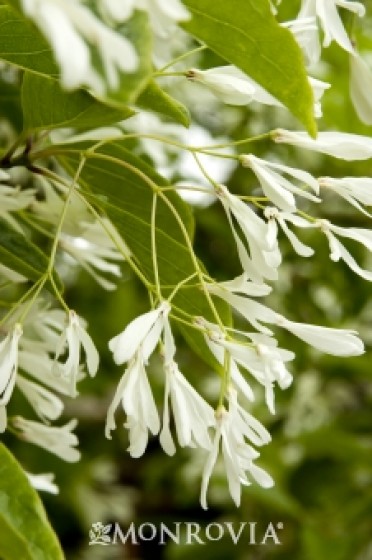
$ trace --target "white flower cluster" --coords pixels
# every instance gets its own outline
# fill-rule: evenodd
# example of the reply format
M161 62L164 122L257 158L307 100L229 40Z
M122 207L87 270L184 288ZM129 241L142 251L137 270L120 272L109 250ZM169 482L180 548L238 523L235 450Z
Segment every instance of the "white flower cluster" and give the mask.
M152 299L152 309L132 321L108 343L116 364L126 366L107 413L105 433L108 439L115 428L117 408L122 407L129 436L129 454L137 458L145 452L150 435L159 436L160 446L171 456L179 446L206 450L200 497L203 508L207 508L207 488L221 449L231 495L236 505L241 503L241 486L255 482L267 489L275 483L269 474L256 463L259 448L272 439L264 426L249 411L257 397L256 385L263 389L268 410L275 415L275 388L288 389L293 379L287 365L296 357L292 351L280 347L275 336L276 329L283 329L319 351L341 357L362 355L364 346L356 331L293 322L257 299L269 295L282 261L280 235L282 231L297 254L309 259L315 251L300 239L294 229L315 229L325 236L332 261L342 260L359 276L372 282L372 272L360 266L339 238L355 241L372 252L372 232L366 229L340 226L302 211L301 204L321 206L324 190L337 195L367 217L372 217L368 207L372 205L372 181L369 177L316 178L306 171L248 153L238 156L230 145L220 154L221 145L189 149L181 144L179 127L168 124L162 128L170 138L168 149L172 157L182 148L189 159L176 159L181 172L200 185L194 189L206 192L221 204L233 236L241 268L239 277L217 283L197 269L195 273L215 319L189 315L187 325L197 331L221 375L221 390L214 408L199 394L182 373L177 362L171 318L180 319L172 298L163 298L159 281ZM77 384L86 370L91 377L97 373L100 358L81 318L70 309L66 327L64 311L49 309L39 297L28 298L1 322L4 336L0 344L0 432L8 427L22 438L52 452L69 462L79 459L74 420L59 428L48 424L60 417L64 406L60 397L55 394L77 396ZM11 213L27 208L34 223L45 232L45 226L57 228L57 268L77 262L104 288L110 290L116 286L106 275L120 277L120 261L131 260L130 251L108 219L96 215L79 193L40 178L43 196L36 198L34 189L21 190L9 184L11 176L0 170L0 216L21 233L23 229ZM22 0L23 9L37 24L50 41L61 69L63 86L70 88L86 85L102 93L105 83L115 89L121 71L133 71L138 57L129 41L108 27L80 0ZM286 23L303 49L310 65L316 62L320 53L319 25L324 35L324 47L334 40L351 55L353 80L352 97L364 121L372 116L363 86L371 78L345 31L337 7L342 7L363 17L364 9L360 3L337 0L303 0L298 20ZM207 70L189 69L185 75L191 81L205 85L224 103L242 106L253 101L266 105L283 106L280 102L249 77L230 65ZM304 132L278 129L267 135L276 144L287 144L349 161L372 158L372 139L339 132L321 132L315 140ZM163 35L171 23L189 17L180 0L103 0L96 5L108 21L123 22L137 9L145 10ZM140 147L160 167L168 168L169 154L154 146L163 139L156 134L162 123L155 117L141 116L126 125L138 135ZM222 183L237 161L252 175L262 193L257 197L237 196ZM160 415L147 371L149 362L158 346L162 357L164 396ZM7 409L15 386L23 393L41 422L15 417L7 418ZM223 324L214 305L215 298L223 300L250 325L243 331ZM315 98L314 116L321 117L320 99L329 85L309 77ZM98 48L105 74L105 81L92 65L90 47ZM229 168L207 169L210 159L222 156ZM25 279L2 265L0 273L16 283ZM34 481L35 485L56 491L49 477ZM194 126L190 131L203 143L201 128ZM188 189L183 183L174 188ZM192 163L199 169L194 175Z
M61 84L67 89L74 89L85 85L100 95L104 94L106 89L117 90L120 84L120 73L130 73L135 71L138 65L138 56L132 43L122 34L106 24L80 0L21 0L21 5L25 14L35 22L50 44L61 72ZM129 19L137 9L147 11L154 30L158 30L161 36L168 35L172 23L189 18L189 13L179 0L97 0L96 7L112 23L120 23ZM98 52L103 72L103 77L93 63L92 49Z
M19 307L17 312L19 319L12 328L6 322L2 329L9 330L8 334L0 344L0 431L4 432L7 426L7 407L15 387L23 394L42 423L28 420L21 417L11 417L10 422L10 429L16 432L20 438L40 446L68 461L75 462L81 455L75 447L78 441L72 430L76 424L75 420L63 427L51 427L49 422L57 420L61 416L64 406L60 397L55 394L76 396L76 381L84 375L80 368L80 346L85 350L88 373L93 376L97 372L99 359L98 354L90 337L85 330L82 320L74 312L70 310L68 326L64 325L65 312L57 309L52 310L41 300L36 300L34 307L23 321L23 327L20 322L25 310L25 304ZM67 351L67 359L63 364L58 361L59 356Z

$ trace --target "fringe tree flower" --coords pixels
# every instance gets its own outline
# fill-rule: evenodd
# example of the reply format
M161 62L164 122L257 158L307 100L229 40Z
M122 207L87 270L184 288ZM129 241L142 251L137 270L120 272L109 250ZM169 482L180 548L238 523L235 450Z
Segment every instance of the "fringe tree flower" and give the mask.
M53 393L41 385L29 380L19 374L17 377L16 384L41 420L45 422L56 420L62 413L64 406L62 401Z
M133 320L124 330L124 331L110 340L109 347L112 352L115 363L119 365L125 362L129 362L135 355L140 347L143 359L146 363L159 341L168 317L171 307L168 302L164 301L157 308L142 315Z
M343 25L341 18L338 13L337 6L346 9L356 14L362 18L365 14L365 8L360 2L343 0L302 0L301 9L298 18L318 17L324 33L324 39L323 43L325 47L329 46L334 39L342 48L351 53L354 51L353 47Z
M81 324L79 318L75 312L71 310L69 313L69 323L60 338L56 351L55 360L59 358L67 345L68 356L65 363L55 362L55 372L70 380L70 390L71 396L77 396L76 383L79 375L80 353L81 346L84 350L86 355L86 363L88 371L91 376L95 375L98 369L99 361L99 356L97 351L91 338Z
M6 185L0 184L0 217L5 220L16 230L22 233L24 232L14 217L9 214L12 212L16 212L24 209L30 206L34 200L35 196L35 190L29 189L22 190L18 187L14 187ZM6 173L0 175L0 180L9 176Z
M262 282L265 278L271 280L277 279L277 267L279 266L281 257L277 245L271 247L267 240L267 224L246 204L236 196L230 193L225 186L220 185L216 193L222 204L226 213L237 247L238 253L243 269L254 282ZM248 254L247 248L240 238L233 222L233 218L236 220L243 234L246 243L249 248L250 254Z
M44 491L56 495L59 493L59 488L54 482L55 475L53 473L37 474L32 474L25 471L25 473L31 484L33 488L39 491Z
M335 235L348 238L358 242L365 246L370 251L372 251L372 232L369 230L358 228L344 228L337 226L326 220L318 220L318 225L327 238L329 243L330 251L330 258L336 262L341 259L357 274L366 280L372 281L372 271L368 271L360 267L353 257Z
M295 322L289 320L282 316L278 315L277 320L277 324L281 327L287 330L308 344L325 353L340 357L357 356L364 353L364 346L356 331L345 329L337 329Z
M277 208L271 207L265 207L264 214L268 221L268 240L272 243L277 240L278 232L278 225L280 226L296 253L303 257L309 257L314 254L314 250L310 247L302 243L298 238L288 227L286 221L287 221L299 227L309 227L309 222L298 215L284 212L280 212Z
M239 370L238 365L250 372L253 376L265 389L266 403L271 413L275 413L273 384L277 382L281 389L286 389L292 382L292 376L286 368L285 363L294 359L295 355L291 352L277 347L277 341L269 336L258 333L243 333L235 332L251 340L245 343L239 341L227 340L217 325L211 325L204 321L199 323L207 328L205 336L206 342L211 351L221 365L226 366L226 351L229 358L229 375L236 388L240 390L248 400L254 401L254 394L251 388Z
M18 364L18 347L20 338L23 332L21 325L17 323L4 340L0 342L0 432L4 432L7 425L7 420L6 407L11 397L14 387L16 381Z
M225 103L233 105L246 105L253 101L270 106L284 107L284 105L250 77L234 66L227 66L217 67L206 70L192 69L187 72L186 76L189 80L201 83L205 86L218 98ZM315 104L314 109L315 117L322 116L320 100L325 90L329 88L330 84L309 77L309 83L313 90Z
M110 89L117 89L119 85L119 72L132 72L137 68L138 58L133 46L128 40L106 26L86 7L77 0L22 0L21 4L26 15L30 17L49 41L61 70L61 77L62 85L67 89L75 89L82 85L90 86L97 94L104 94L107 85ZM100 56L107 83L103 80L93 66L89 47L85 41L96 48ZM70 56L73 51L74 56Z
M112 352L115 363L121 364L127 361L128 365L120 381L107 414L105 433L107 438L111 438L110 433L117 427L114 416L120 401L127 416L127 421L125 425L129 430L129 438L130 442L129 451L134 458L142 455L147 445L149 429L155 436L160 431L160 421L151 389L145 370L145 366L159 341L163 332L167 341L167 355L172 356L174 352L168 317L171 307L168 302L162 302L157 308L138 317L129 324L122 333L110 340L109 347Z
M372 125L372 101L369 93L372 88L372 72L360 55L356 53L350 55L350 96L355 109L361 121L368 125Z
M218 98L225 103L233 105L246 105L254 99L255 89L248 79L246 75L233 66L225 66L204 70L192 69L187 72L187 77L190 81L194 81L205 85Z
M319 195L319 184L310 174L305 171L293 168L283 165L266 161L251 154L241 156L240 160L243 166L251 169L258 179L265 195L277 206L284 211L292 212L296 210L296 203L294 194L308 199L315 202L322 202L319 198L304 190L294 185L282 175L288 175L301 182L306 185L310 186L315 193Z
M162 428L159 439L164 451L170 455L174 454L176 450L170 430L170 426L169 399L171 404L178 441L181 447L189 446L194 447L199 446L206 449L210 449L211 443L208 428L215 425L215 418L213 409L199 394L191 385L183 375L174 360L164 366L166 377Z
M207 491L211 475L218 456L219 449L221 445L230 493L237 507L239 507L241 499L241 485L251 485L248 475L264 488L271 488L274 483L270 475L253 463L260 454L245 440L254 441L256 445L263 445L268 443L271 439L270 435L262 425L238 404L236 391L231 388L229 396L228 411L223 407L218 410L216 414L217 425L212 448L208 456L203 472L200 501L203 509L207 509Z
M361 205L362 204L369 206L372 206L372 179L369 177L346 177L338 179L329 177L322 177L318 179L318 181L321 188L325 188L339 195L356 208L367 216L372 218L372 214L368 213Z
M321 47L319 39L319 31L315 17L306 17L304 18L300 18L282 23L282 27L286 27L291 31L302 50L305 56L306 65L310 66L314 65L319 61L321 54Z
M105 434L107 438L111 439L111 431L116 428L116 424L114 416L117 408L121 404L127 416L127 421L125 426L129 431L129 452L132 457L138 457L142 455L147 445L148 439L148 431L155 435L160 431L160 422L156 406L149 382L146 373L144 365L144 359L141 350L137 350L135 356L131 358L127 368L119 383L112 402L108 410L106 423Z
M116 289L116 284L109 280L104 275L109 274L118 278L121 278L121 269L118 263L124 261L124 255L131 254L116 230L109 220L104 220L106 229L109 229L111 235L115 240L115 244L110 238L101 224L97 222L90 224L81 224L81 234L78 236L71 236L65 233L61 234L59 246L76 260L96 281L100 286L109 291ZM121 248L121 252L117 249L117 245Z
M67 462L77 462L80 458L80 452L75 448L78 443L76 435L72 432L75 428L77 424L77 420L73 420L61 427L52 427L36 422L28 420L18 416L12 419L12 425L17 431L18 437L28 442L39 446L56 455Z
M319 132L316 139L311 138L306 132L301 132L289 131L282 129L277 129L273 134L273 138L276 143L282 143L296 146L325 154L348 161L368 159L372 157L372 140L370 137L354 134L339 132Z

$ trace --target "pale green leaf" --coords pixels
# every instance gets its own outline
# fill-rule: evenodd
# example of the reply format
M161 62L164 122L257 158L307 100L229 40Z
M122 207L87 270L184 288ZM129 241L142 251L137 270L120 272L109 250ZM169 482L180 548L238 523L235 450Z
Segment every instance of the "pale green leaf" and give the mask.
M182 125L188 127L190 123L190 115L188 109L181 103L173 98L163 90L160 87L155 81L150 81L150 82L137 99L136 104L138 107L158 113L163 116L165 116Z
M4 445L0 443L0 557L4 560L63 560L64 556L56 536L50 525L41 501L37 493L31 486L22 468Z
M193 15L192 19L182 24L183 28L205 44L228 62L235 65L251 77L285 105L306 127L311 135L316 135L316 126L313 114L313 95L307 77L301 50L290 31L281 27L274 18L267 0L183 0Z
M0 58L23 69L27 69L36 73L57 77L59 73L58 67L54 60L48 43L34 25L10 7L0 5Z

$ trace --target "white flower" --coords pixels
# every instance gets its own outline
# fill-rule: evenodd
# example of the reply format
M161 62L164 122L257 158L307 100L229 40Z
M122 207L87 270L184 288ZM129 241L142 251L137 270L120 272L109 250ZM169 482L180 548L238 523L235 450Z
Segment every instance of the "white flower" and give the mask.
M219 67L206 70L190 69L186 75L189 80L201 83L209 88L209 90L225 103L235 105L245 105L251 102L255 93L255 89L243 73L233 67Z
M116 284L107 279L102 273L108 274L121 278L121 272L120 267L116 262L124 261L124 255L130 255L129 250L115 228L109 220L103 220L104 227L100 222L81 224L81 234L78 236L71 236L65 233L61 234L59 243L61 248L74 258L97 282L101 286L107 290L115 290ZM110 237L108 236L107 229L110 233Z
M69 324L63 332L58 343L55 358L57 360L65 348L67 342L67 347L68 355L65 363L56 362L56 372L61 375L70 380L70 388L71 396L77 396L76 383L78 378L79 372L81 346L84 350L86 355L86 362L88 371L91 376L95 375L98 369L99 361L99 355L90 336L80 323L79 318L75 312L71 310L69 313Z
M212 326L214 330L205 333L205 337L207 344L215 357L221 365L226 365L226 351L229 357L229 374L232 382L244 395L249 400L254 400L253 392L243 376L239 372L238 364L251 373L254 377L265 389L266 402L271 414L275 413L273 385L276 381L283 390L292 383L292 376L286 368L285 363L294 359L295 355L291 352L277 347L277 341L266 335L255 333L240 333L252 341L247 343L229 340L219 331L217 326Z
M275 414L275 405L274 384L276 381L281 389L286 389L292 384L292 375L286 368L285 363L294 359L295 355L294 353L284 349L278 348L276 340L266 335L254 333L248 333L245 335L252 340L253 345L249 346L227 341L222 343L224 347L228 350L235 361L254 376L257 381L265 388L265 398L268 408L272 414Z
M25 473L31 484L36 490L40 491L44 491L53 494L59 494L59 488L54 482L55 475L51 473L39 474L32 474L25 471Z
M6 428L7 424L6 406L10 400L14 387L16 381L18 364L18 348L19 340L22 335L22 329L21 325L17 323L12 330L0 344L0 432L4 432Z
M157 308L138 317L129 324L122 333L110 340L109 347L113 354L114 360L118 365L128 361L128 366L118 386L108 411L105 431L106 437L110 438L110 432L116 428L114 414L121 401L124 410L127 415L127 421L125 425L129 430L129 438L130 442L129 451L132 457L138 457L142 455L147 445L149 429L154 435L159 432L160 426L159 417L146 373L145 366L159 341L163 332L166 357L167 361L173 359L175 348L168 318L171 307L168 302L164 301Z
M348 161L368 159L372 157L372 138L360 135L338 132L319 132L316 139L312 139L306 132L297 132L278 129L273 133L273 138L276 143L284 143L319 152Z
M160 338L169 314L171 307L167 302L162 302L157 308L140 316L135 319L126 327L124 331L109 341L109 347L113 354L113 358L116 364L121 364L125 362L129 362L135 355L141 346L141 354L145 363L154 350Z
M319 39L319 32L315 17L308 17L304 18L298 18L294 20L282 23L281 25L288 28L293 34L301 48L305 56L305 60L308 66L314 65L319 61L321 54L321 47Z
M372 231L360 228L344 228L337 226L326 220L318 220L317 225L326 236L328 240L330 249L330 258L334 261L338 261L341 259L357 274L368 281L372 281L372 271L368 271L361 268L349 252L337 238L336 235L354 240L362 244L370 251L372 251Z
M155 435L160 431L160 422L156 406L144 366L144 357L139 349L136 354L129 364L122 378L119 383L112 402L108 410L106 423L105 434L107 438L111 439L110 432L116 428L116 424L114 416L117 408L121 404L127 416L127 421L125 425L129 430L129 438L130 444L128 449L131 457L138 457L142 455L147 445L148 439L148 431Z
M45 422L52 420L56 420L62 413L64 405L60 399L41 385L35 383L27 379L20 375L17 376L16 384L29 402L41 420Z
M60 309L54 309L50 308L50 304L39 297L33 304L32 308L28 311L27 308L27 302L19 306L13 316L17 319L21 318L27 310L27 315L23 322L24 335L21 342L22 349L27 349L31 351L36 347L38 353L42 350L54 353L56 345L65 326L65 312Z
M72 431L77 426L77 421L73 420L61 427L52 427L36 422L28 420L18 416L12 419L12 423L17 432L18 437L28 442L39 446L54 454L68 462L77 462L80 458L80 452L75 447L78 443L78 439Z
M278 315L277 324L281 327L287 330L308 344L325 353L341 357L354 356L360 355L364 353L364 346L356 331L345 329L337 329L313 325L294 322L290 321L282 316Z
M284 107L282 103L251 78L234 66L227 66L217 67L206 70L191 69L187 72L186 76L189 80L201 83L207 87L214 95L225 103L233 105L245 105L253 101L263 104ZM319 102L325 90L329 88L330 84L309 77L309 82L313 90L315 103L315 117L321 116L321 110Z
M360 55L355 53L350 56L350 96L355 109L361 121L368 125L372 125L372 101L369 93L372 89L372 72Z
M361 205L360 203L368 206L372 206L372 179L369 177L346 177L338 179L327 177L322 177L318 179L318 181L321 188L325 188L339 195L367 216L372 218L372 214L368 213Z
M334 39L344 50L352 53L354 49L344 27L337 10L337 6L351 11L361 17L365 15L365 8L361 3L353 1L341 0L302 0L302 5L298 18L317 17L319 18L324 34L324 46L328 47Z
M18 187L13 187L6 185L0 184L0 217L7 221L13 228L22 233L24 232L16 220L8 213L12 212L16 212L30 206L35 198L35 190L31 189L22 190Z
M243 269L254 282L260 283L266 278L270 280L276 280L278 276L277 269L280 263L280 254L277 246L270 246L267 240L267 224L246 204L236 196L230 193L225 186L220 185L216 193L224 208L237 246L238 253ZM241 239L234 225L232 218L235 218L242 232L246 242L249 248L250 254Z
M44 348L34 341L30 340L25 349L23 347L19 351L19 368L26 372L30 376L34 378L39 383L41 383L54 391L56 391L63 395L70 396L70 380L61 376L57 376L52 372L55 368L55 362L44 349Z
M176 450L170 430L169 398L170 399L178 441L181 447L189 446L192 447L199 446L210 450L211 444L208 428L215 425L214 409L199 395L183 375L174 361L164 364L166 377L162 428L159 439L164 451L170 455L174 454Z
M319 184L310 174L305 171L293 168L283 165L266 161L251 154L240 156L240 160L243 166L251 168L258 179L265 195L277 206L284 211L291 212L296 210L296 202L294 194L308 199L315 202L320 202L319 198L304 190L294 185L282 175L288 175L293 178L310 187L317 195L319 192Z
M228 303L249 322L256 329L264 334L272 334L270 330L269 330L260 323L265 322L269 323L275 320L276 313L266 306L248 297L236 294L225 286L215 283L217 284L208 284L207 287L209 292L224 300Z
M225 336L218 325L209 322L201 317L195 318L195 323L200 327L205 328L204 337L205 341L212 354L220 364L221 366L226 367L226 354L229 359L228 368L229 377L234 385L245 397L249 401L254 401L255 397L251 387L240 371L236 361L225 347Z
M220 441L228 481L229 491L237 507L239 507L241 498L241 484L250 485L251 483L247 476L248 473L261 487L270 488L274 483L271 477L262 469L256 466L253 461L260 455L246 440L254 440L257 445L264 445L270 441L270 436L264 427L238 404L236 390L230 389L228 412L225 408L219 409L216 414L217 426L212 448L208 456L203 472L200 501L203 508L207 510L207 491L210 478L219 453Z
M132 16L136 4L136 0L99 0L99 7L103 13L103 14L108 16L112 20L116 22L122 22L128 19Z
M263 283L258 284L251 281L248 276L244 271L242 274L231 280L222 282L218 282L217 286L223 289L233 293L239 293L248 296L256 297L265 296L269 294L272 290L271 286Z
M83 85L91 87L96 93L101 94L105 93L105 83L94 68L92 63L90 50L85 40L92 46L96 48L100 56L108 85L112 89L116 89L119 85L119 72L132 72L136 69L138 62L138 57L131 43L119 34L107 27L85 6L74 0L22 0L23 11L35 22L52 46L55 57L60 67L62 85L67 89L73 89Z
M153 30L156 35L162 38L168 37L177 22L190 19L190 14L186 8L180 0L137 0L137 7L144 10L148 13Z
M309 222L297 215L284 212L280 212L277 208L271 207L265 207L264 214L268 221L268 238L271 243L275 240L277 240L278 232L278 223L279 225L288 239L296 253L303 257L309 257L314 254L314 250L310 247L302 243L298 238L288 227L286 221L288 221L299 227L309 227Z

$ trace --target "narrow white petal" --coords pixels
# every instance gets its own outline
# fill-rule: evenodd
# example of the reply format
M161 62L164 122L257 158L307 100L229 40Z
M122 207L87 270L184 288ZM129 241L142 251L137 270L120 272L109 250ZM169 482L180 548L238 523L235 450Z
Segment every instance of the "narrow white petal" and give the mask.
M356 331L341 329L337 329L293 322L287 319L281 318L278 324L305 342L321 351L332 355L344 357L345 356L356 356L364 353L364 346L362 340L357 335Z

